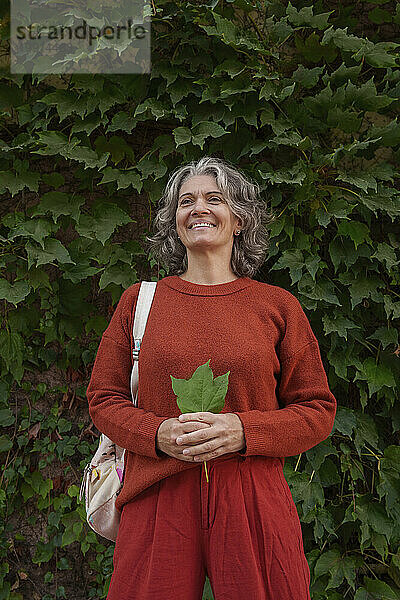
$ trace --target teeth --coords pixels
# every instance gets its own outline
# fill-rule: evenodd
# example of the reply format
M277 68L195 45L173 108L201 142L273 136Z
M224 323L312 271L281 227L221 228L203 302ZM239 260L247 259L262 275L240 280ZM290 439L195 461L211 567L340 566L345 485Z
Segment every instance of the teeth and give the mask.
M214 225L207 223L200 223L196 224L191 227L192 229L200 227L213 227Z

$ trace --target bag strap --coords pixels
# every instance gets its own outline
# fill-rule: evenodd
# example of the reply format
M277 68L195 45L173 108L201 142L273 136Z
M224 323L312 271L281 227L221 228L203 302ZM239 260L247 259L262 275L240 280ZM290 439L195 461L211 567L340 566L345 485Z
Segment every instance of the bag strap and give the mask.
M147 321L157 285L157 281L153 282L142 281L140 287L137 301L135 311L133 329L133 349L132 353L133 363L131 374L130 385L132 399L134 406L137 406L138 382L138 369L139 353L142 339L144 334Z

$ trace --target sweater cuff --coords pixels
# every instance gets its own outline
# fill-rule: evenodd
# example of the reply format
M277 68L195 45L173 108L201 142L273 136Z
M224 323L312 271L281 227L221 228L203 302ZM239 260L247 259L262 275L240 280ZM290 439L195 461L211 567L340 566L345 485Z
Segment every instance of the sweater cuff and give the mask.
M267 435L265 425L264 423L260 424L259 415L251 411L246 412L233 412L238 416L242 423L245 439L245 447L238 452L244 456L261 455L265 455L265 447L271 447L272 440L266 440Z
M156 437L158 428L165 419L165 417L160 417L152 413L146 413L141 420L138 435L141 441L142 451L141 451L144 455L160 460L164 457L157 451L156 444Z

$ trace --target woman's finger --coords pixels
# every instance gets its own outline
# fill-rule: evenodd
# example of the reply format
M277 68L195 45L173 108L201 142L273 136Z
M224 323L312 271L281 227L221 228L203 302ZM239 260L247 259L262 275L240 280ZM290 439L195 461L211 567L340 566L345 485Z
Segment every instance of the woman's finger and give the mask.
M179 415L179 422L198 421L213 424L215 420L218 415L210 412L197 412L193 413L186 413Z
M204 443L184 449L182 453L184 456L201 456L205 454L213 453L219 448L223 445L220 439L215 438Z
M208 423L201 422L197 421L186 421L188 422L180 423L178 424L182 432L178 435L180 435L210 428L210 424Z
M213 459L223 455L227 453L223 445L214 450L209 452L191 456L192 461L196 462L212 460Z
M200 443L210 439L216 437L216 432L214 427L209 425L204 428L194 431L189 432L185 434L182 434L177 437L176 442L179 445L191 445Z

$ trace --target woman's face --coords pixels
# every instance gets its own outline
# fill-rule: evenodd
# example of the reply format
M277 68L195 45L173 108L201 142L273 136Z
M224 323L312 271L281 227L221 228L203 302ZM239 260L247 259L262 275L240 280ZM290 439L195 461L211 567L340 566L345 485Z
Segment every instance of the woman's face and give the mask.
M206 175L194 176L184 182L180 188L176 216L176 224L177 234L187 249L195 249L217 247L225 245L232 247L234 231L241 228L241 220L234 216L226 200L217 185L214 177ZM192 227L195 223L207 222L213 226L202 226Z

